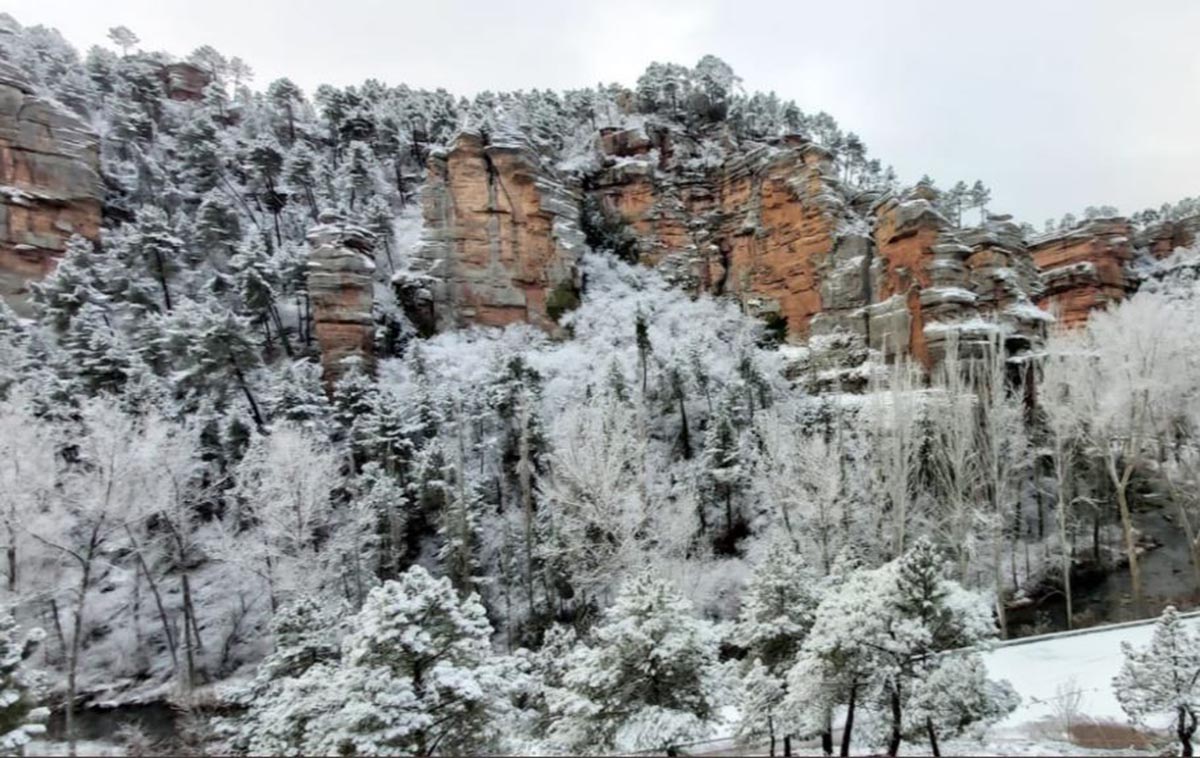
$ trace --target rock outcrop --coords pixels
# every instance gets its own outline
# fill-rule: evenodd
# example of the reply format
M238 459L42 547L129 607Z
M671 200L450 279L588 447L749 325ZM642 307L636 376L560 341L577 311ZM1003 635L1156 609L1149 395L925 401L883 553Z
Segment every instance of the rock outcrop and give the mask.
M339 216L327 213L321 215L320 224L309 230L308 288L313 310L314 333L320 349L325 381L330 385L348 368L348 359L357 360L368 371L373 368L374 338L373 304L374 300L373 257L374 235L360 227L345 223Z
M159 72L168 97L173 100L187 102L198 102L203 100L205 90L212 80L210 73L199 66L186 62L176 62L163 65Z
M1135 285L1127 273L1127 267L1133 258L1132 228L1127 218L1093 218L1069 230L1038 239L1031 246L1031 254L1040 273L1044 289L1038 304L1055 313L1066 327L1075 327L1086 323L1089 313L1125 298Z
M1155 258L1161 260L1170 256L1177 249L1191 247L1200 239L1200 216L1192 216L1183 219L1162 221L1147 226L1136 238L1136 246L1145 250Z
M25 76L9 63L0 60L0 296L20 313L28 312L28 284L46 276L56 266L71 236L77 234L95 240L98 236L101 217L98 146L97 136L67 108L37 96Z
M953 335L959 346L992 340L1000 330L1009 349L1019 353L1041 338L1049 316L1032 303L1041 292L1037 272L1017 226L1006 216L991 217L980 229L957 231L934 209L932 191L922 186L906 197L850 192L840 183L831 153L798 134L738 148L721 130L697 138L662 126L599 131L590 164L569 174L552 171L517 140L505 145L485 144L478 134L462 134L446 154L432 157L424 195L426 236L413 271L397 278L397 290L414 322L444 328L473 323L496 326L522 320L553 330L551 301L574 289L574 258L581 246L576 219L580 220L592 246L606 247L659 269L678 286L732 296L797 342L820 336L822 343L857 351L846 340L890 355L909 354L929 368L940 359Z
M422 313L408 315L415 321L433 322L439 330L474 324L498 326L524 321L554 332L558 316L577 302L579 285L576 261L585 244L579 226L579 198L536 153L516 135L509 139L490 139L477 132L461 133L447 152L431 155L422 199L426 234L415 256L414 270L403 279L406 287L415 277L424 279ZM401 302L411 301L402 292Z

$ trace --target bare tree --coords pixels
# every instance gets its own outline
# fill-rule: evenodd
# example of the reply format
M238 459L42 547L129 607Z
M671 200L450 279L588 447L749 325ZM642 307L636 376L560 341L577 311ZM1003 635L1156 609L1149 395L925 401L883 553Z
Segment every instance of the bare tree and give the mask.
M904 551L911 526L919 514L914 511L918 493L918 471L923 432L921 426L922 402L919 391L920 368L905 356L900 356L893 362L886 379L886 387L881 386L878 378L874 379L866 416L869 423L873 466L881 496L879 508L875 514L876 537L881 541L881 548L892 557L901 555Z

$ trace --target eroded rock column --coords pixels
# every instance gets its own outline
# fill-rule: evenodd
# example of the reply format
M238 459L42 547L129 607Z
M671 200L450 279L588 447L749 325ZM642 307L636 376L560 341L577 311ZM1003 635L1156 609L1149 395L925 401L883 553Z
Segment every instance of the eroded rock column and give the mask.
M314 331L320 350L325 382L330 386L357 360L367 372L374 369L373 275L375 268L372 258L375 236L361 227L347 223L338 216L327 212L321 216L319 224L311 228L307 236L310 246L307 277L309 294L312 303Z

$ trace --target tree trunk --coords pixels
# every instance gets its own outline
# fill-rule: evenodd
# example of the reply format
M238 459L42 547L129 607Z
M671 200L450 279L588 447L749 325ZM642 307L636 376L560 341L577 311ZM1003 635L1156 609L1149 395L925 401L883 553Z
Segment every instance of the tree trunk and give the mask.
M683 458L690 460L692 456L688 423L684 399L682 393L677 393L677 397L681 419L681 442L683 449Z
M889 740L887 751L888 758L895 758L898 754L902 738L902 717L900 695L898 687L894 685L889 697L891 716L891 734Z
M168 648L171 654L174 670L178 670L178 662L176 645L166 612L157 585L150 572L137 541L128 525L126 525L125 530L134 549L134 554L138 565L146 579L155 601L160 620L163 626L164 633Z
M1115 463L1110 463L1110 475L1113 479L1125 546L1129 567L1134 606L1136 611L1140 614L1142 607L1142 589L1140 565L1136 550L1136 545L1127 495L1128 482L1132 472L1132 467L1127 464L1122 476L1116 477Z
M1178 710L1177 725L1177 735L1181 744L1181 755L1185 758L1190 758L1193 754L1193 748L1191 739L1196 729L1196 717L1192 714L1187 706L1180 706Z
M253 396L245 379L243 372L236 362L231 359L230 362L234 370L237 381L245 396L251 409L258 431L261 433L265 432L265 422L260 412L258 405Z
M785 758L789 758L793 755L792 750L792 736L788 734L783 736L783 754Z
M187 687L189 692L195 687L195 664L192 629L193 629L188 617L190 615L185 598L184 615L184 644L187 668Z
M849 757L850 753L855 714L857 689L857 685L853 685L850 690L847 712L844 724L843 729L840 751L840 756L843 758Z
M931 718L927 717L926 720L926 729L929 740L933 758L940 758L941 755L934 725Z
M821 734L822 753L826 756L833 756L833 738L832 731L826 728Z
M290 359L294 357L293 351L290 342L283 325L281 316L277 307L273 301L269 307L271 317L276 325L276 330L278 334L286 355Z
M997 623L1001 639L1006 639L1008 635L1007 621L1004 594L1003 571L1001 561L1002 550L1001 545L1002 536L998 530L995 539L995 553L994 577L996 600Z
M77 754L77 740L74 721L77 690L77 672L83 625L83 613L91 572L95 540L99 530L96 528L93 534L93 546L89 548L87 559L82 562L82 572L73 622L73 629L68 662L68 677L65 710L65 728L68 740L68 754L73 757Z
M55 598L51 597L49 601L50 610L52 615L53 624L59 644L60 655L63 657L59 660L65 660L68 654L68 650L66 641L62 626L57 602Z
M1066 520L1066 498L1061 490L1063 482L1059 481L1059 493L1057 505L1057 520L1062 553L1063 588L1066 608L1066 626L1069 631L1073 626L1073 601L1071 581L1072 559L1072 547L1068 540Z
M8 558L8 591L13 592L17 592L17 535L11 526L8 530L8 546L5 552ZM1191 553L1195 556L1195 550Z
M158 269L157 273L164 300L164 304L165 308L168 312L172 311L172 303L166 278L166 273L162 257L161 252L156 249L154 253Z

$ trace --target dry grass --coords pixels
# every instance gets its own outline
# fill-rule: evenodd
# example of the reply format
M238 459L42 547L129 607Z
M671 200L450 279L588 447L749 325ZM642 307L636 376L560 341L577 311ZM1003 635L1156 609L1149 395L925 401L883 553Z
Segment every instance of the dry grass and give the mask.
M1134 749L1147 750L1154 747L1154 741L1151 736L1125 723L1114 720L1100 720L1082 719L1078 722L1070 725L1068 734L1071 742L1078 746L1091 749L1106 750Z

